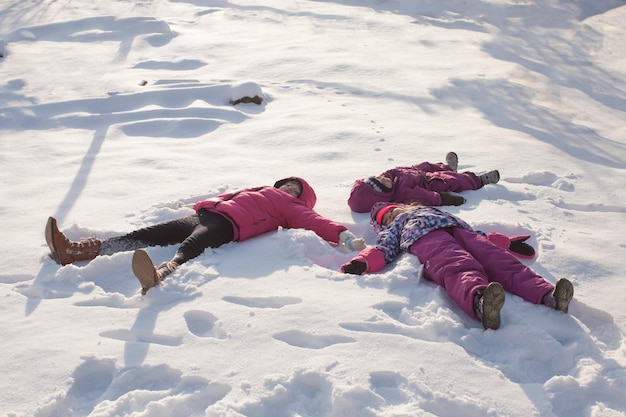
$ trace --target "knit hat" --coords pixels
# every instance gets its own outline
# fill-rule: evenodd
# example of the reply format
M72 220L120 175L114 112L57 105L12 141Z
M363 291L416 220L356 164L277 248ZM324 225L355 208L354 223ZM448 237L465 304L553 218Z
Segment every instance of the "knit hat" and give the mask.
M349 207L354 211L360 213L365 213L369 212L374 204L378 202L390 202L393 197L393 191L383 185L376 184L376 182L380 183L380 181L374 177L370 177L375 179L375 182L369 181L377 186L376 187L380 190L377 190L366 182L371 179L360 179L356 180L351 190L348 202ZM387 191L380 191L384 188Z
M382 220L384 215L391 210L400 206L396 205L397 204L384 203L376 203L372 208L370 213L372 221L380 225L382 224Z
M392 189L384 185L377 177L373 176L371 176L365 180L365 183L374 189L375 191L387 193L391 191L392 191Z

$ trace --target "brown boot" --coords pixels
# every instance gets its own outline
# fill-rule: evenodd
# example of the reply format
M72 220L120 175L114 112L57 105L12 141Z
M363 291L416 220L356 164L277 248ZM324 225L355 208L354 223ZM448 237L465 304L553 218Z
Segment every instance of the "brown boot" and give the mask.
M78 242L70 241L58 228L57 223L55 218L49 217L45 230L45 238L51 252L51 256L59 265L66 265L78 261L91 260L98 256L98 251L101 245L101 241L96 238L92 238L84 239Z
M146 251L139 249L134 252L132 262L132 266L133 272L142 285L142 295L145 295L149 289L160 284L165 277L175 271L179 267L178 263L174 261L164 262L156 269Z

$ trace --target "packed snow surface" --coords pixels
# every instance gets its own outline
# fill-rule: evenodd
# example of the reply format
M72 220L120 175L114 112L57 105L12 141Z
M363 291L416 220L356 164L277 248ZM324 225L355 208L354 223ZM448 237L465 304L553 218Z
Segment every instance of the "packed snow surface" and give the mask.
M626 416L626 309L626 190L626 3L622 0L470 1L358 0L64 0L0 0L0 259L0 336L1 342L0 415L46 417L70 416L353 417L622 417ZM345 202L353 181L398 166L441 161L449 150L459 154L459 169L480 173L499 168L502 181L464 194L465 205L446 208L480 230L528 235L539 256L527 264L552 283L565 276L576 286L569 316L507 294L500 330L486 330L454 304L444 290L420 276L420 261L407 254L378 274L355 276L339 273L339 266L351 258L308 231L285 229L204 252L142 297L126 252L62 267L49 258L43 234L47 216L56 216L60 227L72 240L93 235L105 238L192 213L191 204L200 199L297 174L316 188L318 213L342 223L371 245L375 238L366 214L352 213ZM156 264L171 258L177 248L147 248ZM230 104L241 95L262 95L263 103Z

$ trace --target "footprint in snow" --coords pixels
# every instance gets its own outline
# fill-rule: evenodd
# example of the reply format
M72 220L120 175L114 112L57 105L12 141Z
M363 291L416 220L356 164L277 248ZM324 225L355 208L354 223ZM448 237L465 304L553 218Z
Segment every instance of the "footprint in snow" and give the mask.
M407 379L400 374L392 371L379 371L370 373L370 383L372 391L373 391L384 399L387 404L404 404L408 402L409 396L403 389L408 383Z
M315 335L297 330L291 330L277 333L273 337L286 343L293 346L310 349L322 349L335 344L344 343L352 343L356 341L355 339L349 337L338 335Z
M88 358L73 371L72 378L73 382L66 393L56 393L49 400L43 400L44 405L34 416L39 417L51 415L59 416L98 415L133 415L139 410L149 410L151 415L172 415L172 410L178 410L185 415L204 415L207 408L224 398L232 390L229 385L211 382L199 376L185 376L178 370L164 364L152 366L129 367L118 369L113 359Z
M215 325L219 319L209 312L198 310L189 310L184 315L188 329L191 333L198 337L211 337L219 339L224 339L228 337L225 332Z
M277 296L267 297L248 297L228 296L224 296L223 300L230 303L242 305L253 308L263 308L278 309L290 305L297 304L302 302L301 298L284 296L284 297Z

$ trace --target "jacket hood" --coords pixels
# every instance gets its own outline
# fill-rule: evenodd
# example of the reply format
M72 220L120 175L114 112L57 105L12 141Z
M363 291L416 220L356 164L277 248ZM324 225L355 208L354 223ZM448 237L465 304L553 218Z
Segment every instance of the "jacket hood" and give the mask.
M384 192L375 190L362 179L358 179L353 186L348 199L348 204L351 209L356 212L363 213L369 212L373 205L378 202L390 202L394 191Z
M299 183L301 187L302 191L298 199L302 200L306 207L310 209L313 209L316 203L316 195L312 187L303 179L299 177L292 176L279 180L274 184L274 188L278 188L287 182L291 181L295 181Z

